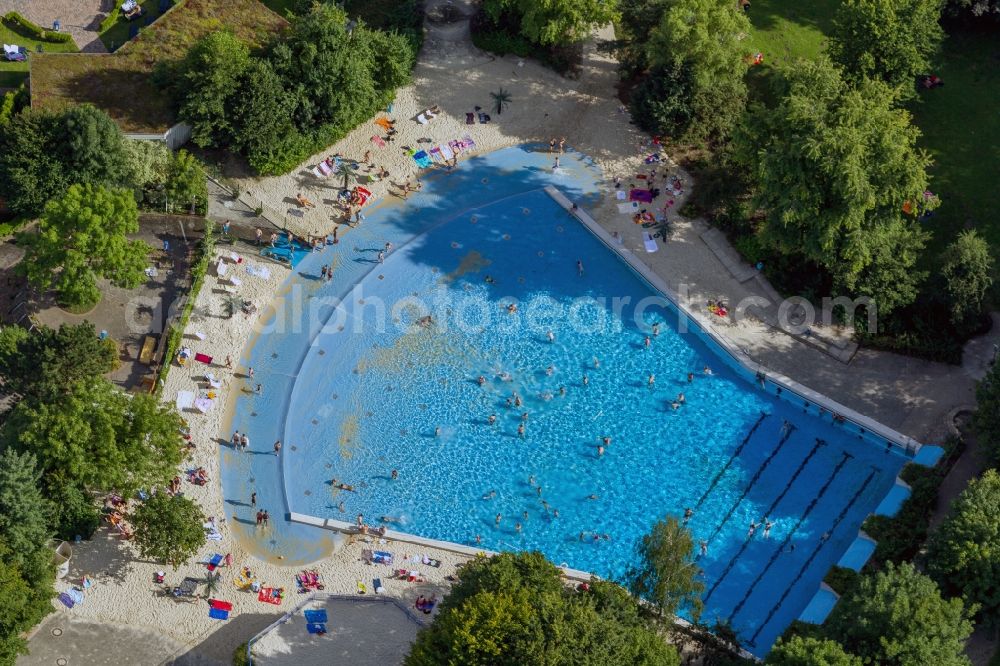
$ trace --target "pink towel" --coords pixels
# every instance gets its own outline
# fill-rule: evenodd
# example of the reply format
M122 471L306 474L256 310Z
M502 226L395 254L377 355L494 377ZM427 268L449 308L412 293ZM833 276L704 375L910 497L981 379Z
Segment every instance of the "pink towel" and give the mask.
M371 142L379 147L384 148L386 145L386 143L380 136L374 135L371 138Z

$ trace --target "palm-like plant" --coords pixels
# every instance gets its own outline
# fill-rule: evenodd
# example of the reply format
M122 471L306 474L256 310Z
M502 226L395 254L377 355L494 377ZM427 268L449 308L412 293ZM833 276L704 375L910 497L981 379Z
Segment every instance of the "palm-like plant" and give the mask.
M493 99L494 104L493 108L498 115L500 115L505 105L509 105L511 98L510 92L505 90L501 87L498 91L490 94Z
M207 572L204 582L206 597L212 598L219 589L219 582L222 574L215 574L211 572Z
M358 178L358 173L357 164L353 162L341 161L338 172L343 177L343 189L347 191L350 180Z
M242 308L242 300L234 294L229 293L224 296L224 306L228 316L231 320Z

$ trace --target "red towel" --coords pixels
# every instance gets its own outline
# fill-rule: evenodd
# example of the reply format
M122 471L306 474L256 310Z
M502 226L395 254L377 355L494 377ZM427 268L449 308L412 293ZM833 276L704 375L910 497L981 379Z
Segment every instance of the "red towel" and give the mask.
M196 353L194 357L196 361L206 364L211 364L213 360L213 357L207 355L202 353Z
M223 601L216 599L210 599L209 601L210 607L219 610L228 611L232 611L232 603Z

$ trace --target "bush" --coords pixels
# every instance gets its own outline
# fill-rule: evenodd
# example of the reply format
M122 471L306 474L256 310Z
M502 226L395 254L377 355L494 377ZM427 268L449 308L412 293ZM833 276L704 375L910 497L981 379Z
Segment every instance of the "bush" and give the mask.
M531 57L541 62L564 76L574 75L579 69L582 62L582 42L544 46L534 43L519 33L516 17L510 14L503 14L495 21L481 9L471 18L470 27L473 44L482 50L499 55L513 54L522 57Z
M86 490L57 475L46 480L46 494L53 504L53 527L57 538L70 541L79 536L83 539L89 539L99 526L101 517L99 509L90 494Z
M830 586L840 597L852 591L857 584L861 576L852 569L833 565L824 578L824 582Z
M138 505L131 516L135 529L134 541L142 557L149 557L172 565L175 569L195 554L205 541L205 535L202 525L205 519L200 507L190 499L180 495L168 495L164 493L156 493L144 502Z
M103 19L99 25L98 32L103 34L117 23L120 17L121 3L115 2L113 7L108 16Z
M69 33L57 32L44 29L30 21L16 11L11 11L4 15L4 20L14 24L30 34L33 38L44 42L57 43L66 43L72 41L72 37Z
M965 445L960 438L952 436L944 442L945 453L936 467L930 468L913 464L906 465L899 476L911 486L911 494L894 517L871 516L864 521L863 530L878 542L873 558L878 562L906 562L916 556L927 537L930 516L937 504L938 490L954 459Z

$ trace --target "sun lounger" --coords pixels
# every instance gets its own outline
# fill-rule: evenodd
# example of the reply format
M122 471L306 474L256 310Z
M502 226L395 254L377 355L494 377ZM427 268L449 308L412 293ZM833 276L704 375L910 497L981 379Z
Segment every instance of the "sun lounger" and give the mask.
M655 240L651 234L645 232L644 237L644 243L645 249L647 253L654 253L658 251L658 246Z

